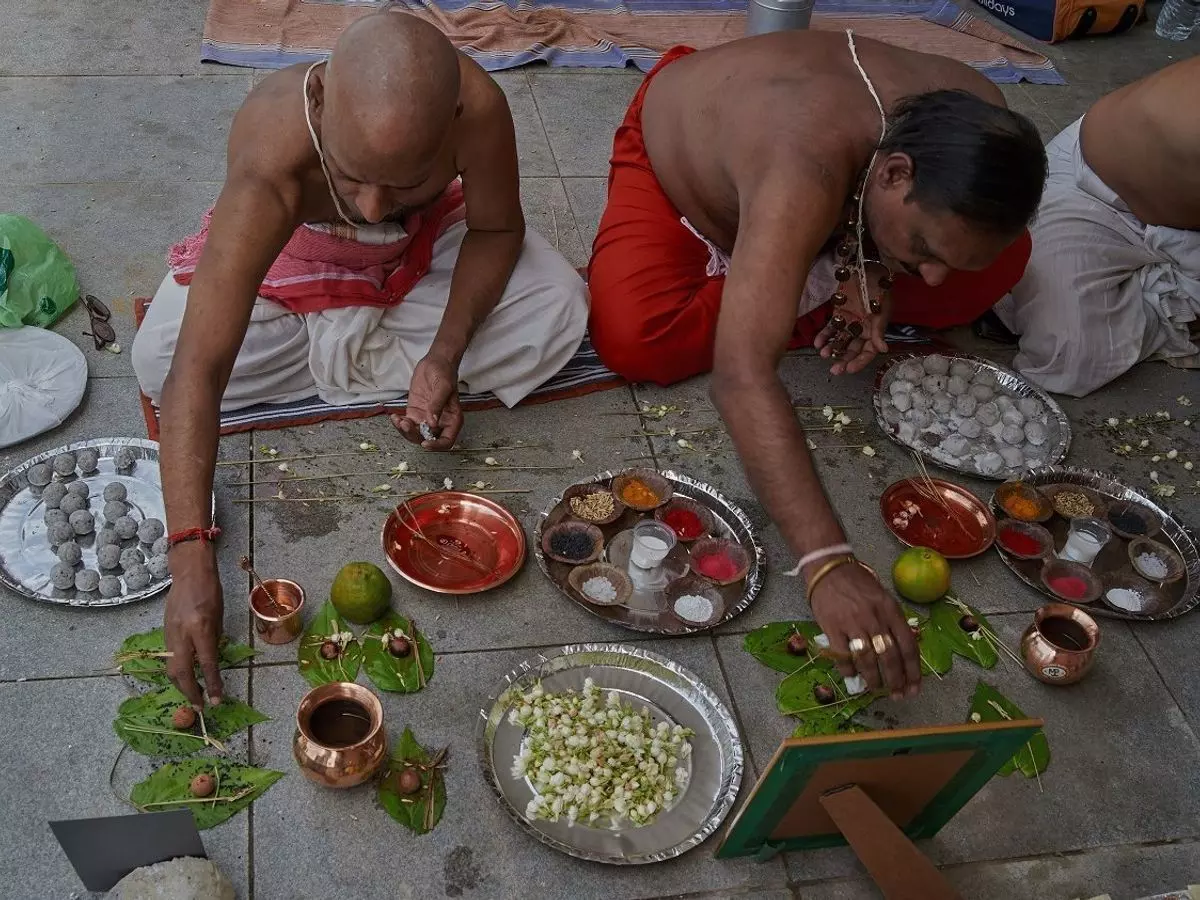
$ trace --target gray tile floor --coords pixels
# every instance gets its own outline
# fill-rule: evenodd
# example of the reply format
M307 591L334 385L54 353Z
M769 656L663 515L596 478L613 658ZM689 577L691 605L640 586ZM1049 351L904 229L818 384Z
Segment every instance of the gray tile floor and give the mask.
M396 603L423 623L440 655L438 676L422 695L384 700L394 730L409 723L426 742L454 748L447 818L431 836L417 840L390 822L364 792L327 794L290 774L247 814L205 834L208 849L246 897L659 897L854 898L878 896L846 850L796 855L767 864L715 862L707 846L669 864L636 870L587 866L547 850L515 829L488 795L475 763L474 712L505 670L537 648L584 640L637 640L566 603L529 564L509 586L483 597L446 602L397 584ZM191 228L219 190L227 124L258 73L197 63L203 0L161 6L67 0L16 4L0 30L0 97L8 126L0 132L0 207L41 222L76 261L84 288L112 302L125 349L132 339L132 297L154 292L167 245ZM1200 616L1163 626L1105 624L1100 660L1090 680L1071 690L1046 689L1009 666L987 676L1029 712L1045 717L1054 760L1042 787L1019 777L995 780L925 849L968 898L1067 898L1109 892L1119 900L1179 887L1200 878L1200 673L1195 664ZM81 888L49 836L47 820L122 811L103 781L119 745L108 724L127 688L103 670L120 639L160 621L161 601L92 614L41 606L0 594L0 731L11 769L0 783L0 805L13 812L0 823L0 898L68 898ZM677 404L695 421L715 419L702 379L671 389L623 389L554 405L470 415L467 444L528 442L539 447L502 455L513 464L573 466L571 470L457 474L531 491L505 500L526 527L568 479L645 456L716 483L751 512L776 560L787 558L781 540L755 504L735 456L683 451L667 440L636 435L631 415L640 402ZM578 265L585 261L602 208L611 135L639 79L633 72L575 72L539 68L500 74L517 126L528 219ZM262 572L296 577L319 599L342 561L379 558L378 529L386 505L300 507L234 503L249 493L234 483L272 472L259 465L223 467L218 480L228 632L249 639L245 579L235 560L250 551ZM741 650L742 634L763 622L806 614L795 586L775 576L753 609L712 636L651 644L694 670L735 706L753 770L764 763L789 724L773 711L774 678ZM1126 37L1075 42L1050 49L1069 87L1006 86L1009 104L1029 115L1048 139L1100 95L1200 48L1158 41L1148 23ZM1146 366L1095 397L1063 404L1078 427L1069 462L1106 469L1143 485L1154 467L1181 486L1176 508L1195 523L1200 513L1191 473L1144 459L1119 459L1087 421L1170 408L1194 386L1183 372ZM83 346L93 375L82 408L60 429L0 454L0 470L42 449L87 437L145 434L127 354L97 353L81 334L87 318L76 310L57 329ZM878 455L870 461L850 449L817 453L830 493L866 560L886 567L896 549L874 511L880 487L909 472L905 455L868 431ZM231 687L274 718L233 751L260 764L289 770L290 718L303 689L289 648L265 648L254 664L230 676ZM429 459L403 445L383 420L230 437L221 442L224 459L245 459L261 444L286 452L345 449L371 439L387 452L385 468L405 458L434 485L461 457ZM1014 641L1040 597L1015 583L995 556L955 567L957 588ZM911 705L879 704L887 723L959 722L978 673L962 662ZM833 379L812 355L788 358L783 375L798 402L866 404L868 377ZM115 777L124 790L145 771L145 762L125 759ZM1177 424L1169 439L1181 450L1197 450L1196 430ZM696 441L698 447L728 447L717 432Z

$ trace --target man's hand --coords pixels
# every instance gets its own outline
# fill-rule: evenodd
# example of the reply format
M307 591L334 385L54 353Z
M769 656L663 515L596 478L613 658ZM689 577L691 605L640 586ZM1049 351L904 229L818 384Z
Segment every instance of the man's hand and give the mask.
M409 390L408 404L404 416L393 415L391 419L407 440L429 450L447 450L453 447L465 420L459 400L456 369L445 361L432 355L426 355L415 368ZM422 437L420 427L423 423L435 432L434 440L427 440Z
M167 673L170 679L195 707L203 707L204 696L195 676L196 661L200 664L207 694L211 705L219 705L223 697L223 686L219 668L219 645L223 629L223 595L212 549L201 544L184 544L172 549L173 583L166 600L164 631L167 649L172 655L167 658Z
M921 678L919 649L898 603L871 574L857 564L846 564L835 569L819 582L809 601L815 619L829 639L831 650L844 660L836 664L844 677L859 674L865 679L870 690L878 690L882 680L894 699L915 696L919 690ZM851 654L849 643L857 639L863 643L863 650ZM876 643L883 651L877 652Z
M863 371L879 354L886 354L889 350L884 336L893 309L890 292L881 297L882 305L879 313L867 314L860 298L860 289L857 277L853 277L841 287L849 299L840 307L833 307L833 314L841 316L846 322L846 327L855 322L862 326L862 334L850 341L841 355L832 365L830 371L832 375L853 374ZM820 352L821 358L832 358L833 347L829 345L835 333L828 324L814 339L814 345ZM882 268L875 264L867 269L868 288L877 293L878 274Z

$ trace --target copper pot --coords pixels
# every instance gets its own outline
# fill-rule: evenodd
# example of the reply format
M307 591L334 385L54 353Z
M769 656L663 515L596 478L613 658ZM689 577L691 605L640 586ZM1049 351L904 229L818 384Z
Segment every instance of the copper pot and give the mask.
M1090 669L1100 640L1100 630L1094 619L1082 610L1066 604L1050 603L1037 610L1033 622L1024 633L1021 640L1021 653L1027 671L1035 678L1047 684L1064 685L1075 683L1084 677Z
M258 637L268 644L287 644L298 636L302 627L301 612L305 603L305 594L301 586L292 581L284 579L266 579L251 591L249 603Z
M333 788L349 788L370 780L384 761L387 751L381 703L374 693L358 684L339 682L318 686L302 698L297 714L297 728L293 742L293 755L303 774L316 783Z

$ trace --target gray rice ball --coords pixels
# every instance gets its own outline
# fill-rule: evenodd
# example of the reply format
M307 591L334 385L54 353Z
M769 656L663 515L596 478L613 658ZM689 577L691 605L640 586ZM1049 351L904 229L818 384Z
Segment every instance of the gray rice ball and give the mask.
M1011 469L1019 469L1024 467L1025 463L1024 455L1021 449L1015 446L1002 446L998 450L1006 466Z
M999 473L1004 467L1004 461L1000 454L996 452L987 452L981 456L977 462L977 469L981 474L988 475L994 475Z
M53 478L53 472L50 466L44 463L32 466L26 473L26 477L30 485L37 487L43 487L49 484Z
M41 498L44 504L47 509L57 509L67 494L66 486L59 482L55 482L45 487Z
M958 430L959 434L969 439L977 439L982 432L982 427L976 419L968 418L960 422Z
M1046 427L1041 422L1035 421L1028 421L1024 427L1024 434L1029 443L1039 447L1046 442L1048 436Z
M967 438L961 435L950 435L942 440L940 447L947 453L957 458L961 458L966 452L969 446Z
M1002 413L1016 408L1016 404L1012 398L1005 394L1000 394L995 401Z
M1024 425L1025 421L1024 415L1016 407L1011 407L1003 410L1001 421L1006 425L1018 426L1019 427Z
M892 403L895 409L903 413L908 411L912 406L912 398L910 394L897 394L892 397Z
M53 566L50 572L49 577L51 582L54 587L60 590L69 590L74 586L75 580L75 572L73 567L61 562Z
M990 372L986 371L980 371L974 378L974 384L981 385L994 389L998 386L997 378Z
M957 396L966 395L969 387L967 380L960 376L956 375L952 375L947 382L947 388L948 393L957 397Z
M75 454L70 452L66 452L58 455L54 458L52 465L54 472L60 476L66 477L74 474L77 467L77 460Z
M950 366L950 362L946 357L939 354L932 354L925 357L923 364L923 368L927 374L936 375L945 375L949 372Z
M1024 431L1021 427L1013 425L1005 425L1002 430L1000 436L1001 440L1010 445L1016 446L1022 444L1025 439Z
M120 542L120 538L111 526L106 526L97 531L94 545L98 548L111 545L119 547Z
M922 388L931 395L945 391L947 384L947 379L944 375L932 374L926 376L921 383Z
M991 400L994 395L994 391L991 387L984 385L974 384L969 387L969 394L980 402L986 402Z
M112 523L115 531L118 537L124 540L130 539L136 537L138 530L138 521L127 515L117 519Z
M168 539L165 535L159 538L153 543L151 551L151 556L165 556L169 550L169 544Z
M101 569L110 570L119 567L122 553L120 546L116 544L107 544L97 548L97 558L98 564Z
M953 400L948 394L940 393L934 396L932 400L932 408L934 412L941 416L948 415L953 407Z
M80 451L77 455L77 459L79 470L85 474L90 474L95 473L98 469L99 454L96 450L88 448Z
M152 577L148 569L143 565L137 565L130 568L125 571L125 584L129 589L134 591L144 589L151 583Z
M119 500L110 500L105 503L103 512L105 520L111 523L126 515L129 508L127 504Z
M95 523L94 517L88 510L79 510L70 514L69 521L76 535L85 535L90 534L94 531Z
M90 499L90 487L85 481L74 481L66 486L67 493L83 500L87 503Z
M127 473L133 470L136 464L136 459L131 450L127 448L121 448L114 456L114 464L117 471L123 473Z
M912 392L910 396L912 408L919 410L925 410L929 408L931 404L929 395L918 389Z
M961 416L970 418L975 414L978 404L977 400L968 394L956 397L955 404L955 411Z
M69 540L73 540L76 535L74 530L68 522L63 522L50 525L47 530L47 539L52 545L57 546Z
M125 485L119 482L110 482L105 487L103 493L103 499L106 501L125 501L127 498L127 491Z
M894 406L889 406L884 409L882 414L884 421L890 425L897 425L903 418L902 412ZM154 546L156 556L158 553L158 549L161 543L165 543L165 539L160 539Z
M137 537L142 543L151 544L165 535L165 526L160 520L152 518L143 521L137 528Z
M91 592L97 590L100 580L100 576L97 571L89 569L83 569L75 574L74 584L77 590L83 592Z
M952 363L949 370L951 376L961 378L968 382L971 381L974 375L974 366L969 363L960 360Z
M915 385L904 379L895 379L889 384L888 393L893 397L902 393L910 393Z
M57 550L57 555L60 561L67 565L74 566L78 564L82 561L82 551L78 544L73 540L69 540L60 544Z
M908 414L908 421L917 429L923 429L929 426L933 420L932 414L926 409L912 409Z
M48 526L56 524L67 524L69 519L69 514L61 509L57 508L46 509L44 516L44 523Z
M144 564L145 560L144 555L140 549L136 547L131 547L122 551L119 558L120 564L123 569L127 570L135 566Z
M160 580L169 576L169 569L168 558L165 556L155 556L148 561L147 566L148 570L155 580Z
M897 378L913 383L919 382L926 374L923 366L920 360L909 360L900 365L897 371Z
M99 581L99 591L101 596L105 598L113 598L119 596L123 593L123 587L120 579L113 575L103 575Z
M1017 402L1017 407L1026 417L1031 419L1040 417L1043 412L1043 405L1038 399L1030 397L1022 397Z
M60 502L59 509L68 515L78 511L87 509L87 502L76 495L68 493Z
M989 402L984 402L977 407L975 417L980 424L989 428L998 423L1000 418L1000 412L995 403Z

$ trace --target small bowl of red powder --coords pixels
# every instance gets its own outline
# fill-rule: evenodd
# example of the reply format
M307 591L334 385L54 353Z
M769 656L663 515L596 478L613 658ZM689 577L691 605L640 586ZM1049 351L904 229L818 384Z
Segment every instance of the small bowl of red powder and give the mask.
M696 540L693 544L690 553L690 567L693 572L720 586L732 584L741 580L746 576L750 565L750 555L738 542L726 539L707 537Z
M612 480L612 492L617 499L626 506L641 512L648 512L656 509L670 500L673 495L673 488L670 482L658 472L651 469L640 468L627 470Z
M655 511L654 517L663 524L672 529L680 542L689 543L709 534L715 529L715 520L711 512L701 504L684 497L675 497Z
M998 527L996 541L1002 550L1009 555L1019 559L1028 559L1043 558L1052 554L1054 547L1052 534L1045 528L1035 523L1004 519Z
M1101 596L1102 584L1099 578L1087 566L1068 560L1053 558L1046 563L1041 572L1041 579L1046 588L1057 597L1070 602L1084 604L1093 602Z

